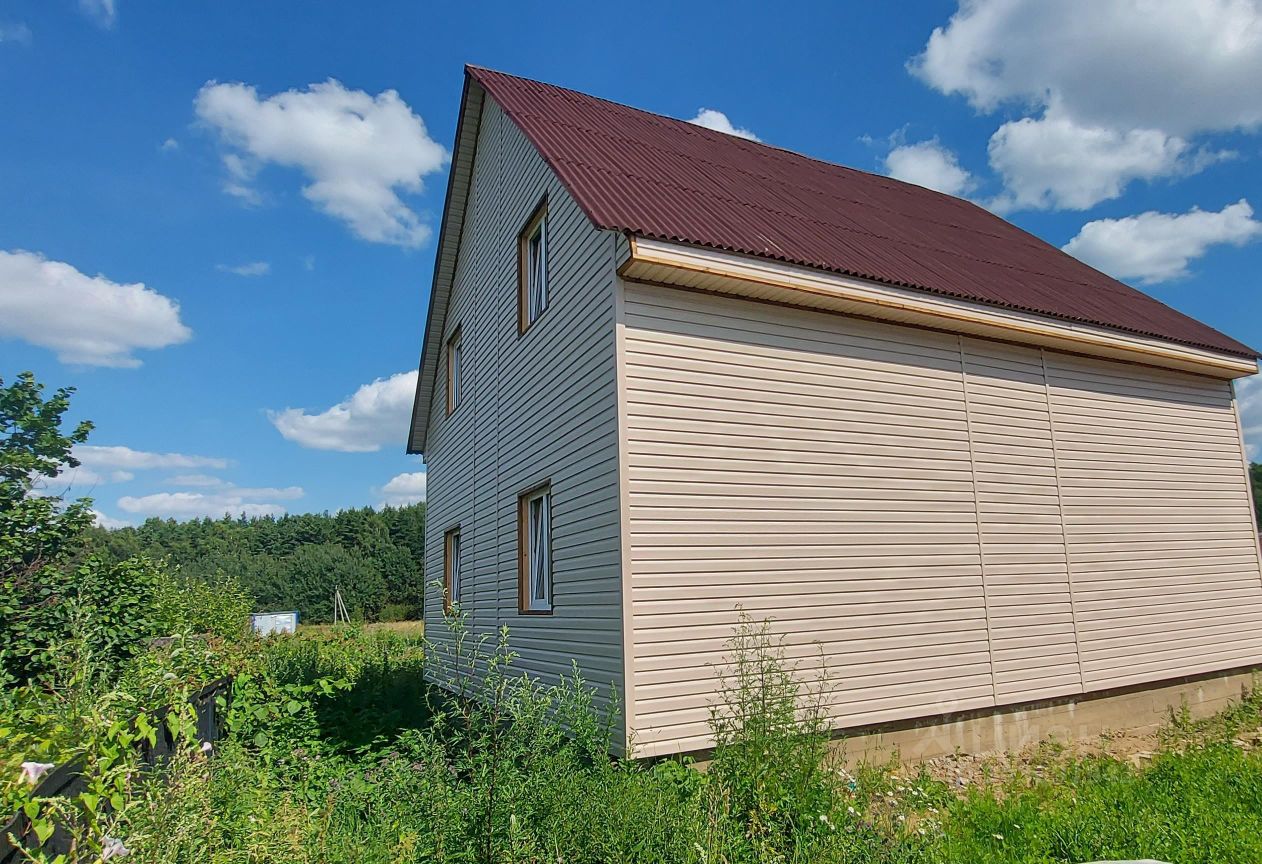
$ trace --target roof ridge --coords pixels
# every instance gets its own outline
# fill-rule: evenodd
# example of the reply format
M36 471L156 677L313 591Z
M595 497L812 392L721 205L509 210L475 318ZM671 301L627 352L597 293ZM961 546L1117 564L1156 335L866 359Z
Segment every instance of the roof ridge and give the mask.
M915 190L917 194L927 193L975 207L989 215L994 215L972 201L892 177L841 163L827 160L785 147L760 140L754 140L702 126L689 121L634 106L567 87L474 64L466 64L466 70L526 83L589 100L600 102L650 119L656 122L665 121L690 133L720 135L738 145L782 154L810 162L825 168L850 172L900 189Z

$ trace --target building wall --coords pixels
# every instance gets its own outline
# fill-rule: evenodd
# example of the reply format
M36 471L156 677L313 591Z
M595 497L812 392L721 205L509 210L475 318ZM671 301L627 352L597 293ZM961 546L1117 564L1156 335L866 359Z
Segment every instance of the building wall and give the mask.
M596 231L513 123L488 98L482 114L468 208L442 340L460 327L464 358L464 398L454 414L446 416L447 364L442 354L429 410L426 569L431 579L442 578L445 531L459 524L462 536L463 608L474 636L493 637L501 625L510 628L510 647L520 655L515 668L552 681L575 662L606 704L613 686L622 691L620 540L614 321L614 235ZM518 615L517 495L544 480L551 481L553 497L554 614L546 616ZM516 237L545 193L549 201L549 310L523 335L518 334ZM440 591L431 584L426 593L427 636L449 649Z
M1228 382L701 293L627 283L622 300L630 646L634 743L641 756L709 746L707 719L727 641L742 610L754 619L769 618L804 678L827 666L833 723L845 728L1039 700L1262 661L1262 579L1237 419Z

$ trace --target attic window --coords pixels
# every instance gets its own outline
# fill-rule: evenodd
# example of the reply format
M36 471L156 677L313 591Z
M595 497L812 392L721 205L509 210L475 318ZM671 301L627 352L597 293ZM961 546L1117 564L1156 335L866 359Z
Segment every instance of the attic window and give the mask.
M549 302L548 261L547 202L546 197L532 214L519 236L518 246L519 268L519 329L522 334L547 310Z

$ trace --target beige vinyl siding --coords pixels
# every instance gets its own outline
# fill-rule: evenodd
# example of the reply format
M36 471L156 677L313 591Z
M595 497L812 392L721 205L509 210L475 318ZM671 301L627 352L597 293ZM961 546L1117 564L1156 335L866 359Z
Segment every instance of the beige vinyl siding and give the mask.
M492 100L486 100L482 114L470 195L443 337L461 326L464 368L463 401L450 418L445 413L446 365L440 362L431 399L427 448L427 570L441 573L442 533L459 522L462 531L464 607L474 634L492 637L500 626L508 625L517 668L550 681L576 663L606 704L612 687L622 690L620 539L614 322L614 236L594 229L530 144ZM552 488L553 615L518 615L517 502L520 493L548 479ZM549 202L549 308L524 335L518 332L517 235L546 192ZM446 643L439 594L431 588L426 597L427 636Z
M1073 598L1071 594L1049 403L1040 350L964 337L960 339L977 496L977 515L988 604L996 698L1000 704L1081 692L1082 684L1076 640Z
M1065 695L1133 680L1155 680L1188 670L1197 649L1217 668L1262 659L1262 588L1229 389L1221 382L906 327L661 287L625 283L623 334L633 708L637 752L650 755L709 746L707 717L738 609L771 621L805 676L813 674L821 648L831 681L833 721L847 727ZM1168 520L1168 528L1132 531L1140 513ZM1130 594L1140 576L1153 578L1151 595ZM1177 651L1158 632L1182 629ZM1190 483L1178 501L1164 498L1182 480ZM1116 475L1115 496L1099 483ZM1191 595L1171 601L1177 587Z
M1241 665L1259 659L1262 601L1250 495L1243 466L1230 383L1183 374L1091 361L1048 353L1047 365L1070 557L1075 580L1084 680L1089 690Z
M627 285L625 346L636 743L642 755L706 746L714 673L741 608L755 619L773 617L776 631L787 634L788 652L808 670L822 645L835 689L835 717L873 721L993 705L991 669L958 341L954 336L927 333L908 346L897 328L680 291Z

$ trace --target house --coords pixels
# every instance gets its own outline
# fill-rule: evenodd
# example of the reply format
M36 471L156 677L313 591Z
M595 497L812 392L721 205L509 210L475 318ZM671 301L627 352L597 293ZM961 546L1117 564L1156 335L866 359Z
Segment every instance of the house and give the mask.
M548 679L577 665L606 701L616 688L635 753L648 756L706 749L716 673L740 610L767 619L805 665L822 651L833 683L832 720L839 731L1032 716L1046 706L1079 706L1147 690L1209 686L1262 662L1262 571L1232 380L1257 372L1257 351L1091 268L968 201L536 82L469 67L444 210L409 446L428 463L427 569L446 586L426 597L427 632L441 639L445 600L457 601L477 634L508 625L520 668Z

